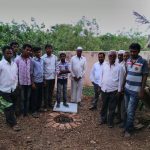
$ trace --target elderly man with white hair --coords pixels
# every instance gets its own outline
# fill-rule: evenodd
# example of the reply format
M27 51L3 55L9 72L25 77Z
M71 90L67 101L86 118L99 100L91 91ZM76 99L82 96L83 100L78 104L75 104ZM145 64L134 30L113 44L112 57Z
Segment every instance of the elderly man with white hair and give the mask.
M80 107L81 105L81 100L83 85L83 78L85 74L86 68L86 59L83 55L82 57L82 52L83 48L81 47L77 47L76 51L76 55L71 58L71 65L70 63L71 67L71 102L74 102L79 104Z
M108 127L111 128L113 127L113 123L115 111L116 106L117 102L118 94L119 96L122 89L123 79L123 67L116 62L116 59L117 55L116 51L112 50L110 50L108 56L108 62L105 63L101 72L102 73L100 82L100 86L102 91L102 99L103 101L101 110L100 115L101 120L100 121L100 125L107 123L108 123Z

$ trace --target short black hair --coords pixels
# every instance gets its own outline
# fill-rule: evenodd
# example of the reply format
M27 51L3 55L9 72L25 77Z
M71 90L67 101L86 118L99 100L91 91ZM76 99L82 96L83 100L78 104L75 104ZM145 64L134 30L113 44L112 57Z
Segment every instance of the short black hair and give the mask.
M15 41L11 42L10 45L11 49L13 45L18 45L19 47L19 43Z
M45 49L49 48L53 49L53 46L50 44L46 44L45 47Z
M98 55L103 55L105 58L105 53L103 52L99 52Z
M60 56L61 57L63 55L67 56L66 55L65 53L60 53L59 57Z
M29 44L24 44L22 48L23 50L27 47L31 48L32 50L32 46Z
M5 45L2 49L3 55L7 49L11 49L11 47L7 45Z
M40 48L42 47L34 47L33 50L35 52L43 50Z
M130 50L136 50L140 52L141 48L140 44L136 43L132 43L129 47Z

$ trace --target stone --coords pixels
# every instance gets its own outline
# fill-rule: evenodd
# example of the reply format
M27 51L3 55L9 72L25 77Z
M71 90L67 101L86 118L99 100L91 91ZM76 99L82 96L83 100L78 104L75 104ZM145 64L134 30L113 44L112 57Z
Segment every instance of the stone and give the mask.
M76 126L77 124L78 126L82 124L80 122L76 122Z
M59 129L65 129L65 125L64 124L60 124L59 127Z
M70 124L68 123L65 124L65 125L67 129L71 129L72 128Z
M53 120L53 118L49 118L51 119L47 119L47 122L52 122Z
M135 129L139 130L143 128L145 126L142 124L137 124L136 126L135 124Z
M52 126L52 127L56 128L61 124L57 123L54 123Z
M50 113L49 115L53 117L55 117L60 114L58 113Z
M56 122L50 122L46 124L45 127L50 127L51 126Z
M32 141L31 137L29 135L26 139L27 144L28 143L31 143Z
M73 120L76 122L81 122L83 120L74 118Z
M78 125L73 122L71 122L70 125L74 128L76 128Z
M89 142L92 144L96 144L96 141L92 140Z

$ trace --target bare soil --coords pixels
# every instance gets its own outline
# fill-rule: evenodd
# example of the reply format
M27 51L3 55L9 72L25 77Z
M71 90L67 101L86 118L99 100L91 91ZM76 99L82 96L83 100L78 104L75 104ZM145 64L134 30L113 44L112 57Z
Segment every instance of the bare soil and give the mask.
M48 118L49 118L48 114L52 111L44 112L40 113L40 117L36 119L31 116L25 118L21 117L18 118L18 123L22 129L20 132L15 132L5 124L5 120L3 116L4 115L0 115L0 150L150 150L150 129L146 126L148 125L146 121L150 119L150 112L141 111L136 114L136 118L144 123L145 127L140 130L136 131L130 139L127 139L121 136L122 129L119 128L118 125L111 129L106 125L101 125L103 126L98 125L99 117L99 108L95 111L91 111L88 109L91 101L91 97L84 97L82 103L84 107L79 107L78 112L82 120L82 124L79 127L71 129L61 130L52 127L46 128L45 127Z

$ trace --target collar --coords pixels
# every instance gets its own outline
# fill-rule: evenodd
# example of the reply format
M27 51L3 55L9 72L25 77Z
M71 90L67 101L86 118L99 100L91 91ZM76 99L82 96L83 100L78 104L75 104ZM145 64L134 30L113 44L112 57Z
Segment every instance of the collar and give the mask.
M4 57L2 60L5 64L9 64L9 65L13 64L13 62L12 60L10 64Z
M136 62L140 59L142 58L139 54L136 60ZM132 60L130 56L129 61L131 61Z
M112 65L115 66L119 63L116 62L115 63L111 65L112 67ZM107 62L106 63L106 64L110 65L109 61Z
M76 56L78 59L83 59L83 57L82 54L80 58L76 55Z
M63 63L60 61L61 64L66 64L66 61Z
M46 58L47 57L53 57L53 54L52 54L49 56L46 54Z
M98 61L99 66L100 65L103 65L104 63L105 62L101 63Z
M41 60L41 56L40 58L34 57L34 60L38 61Z

